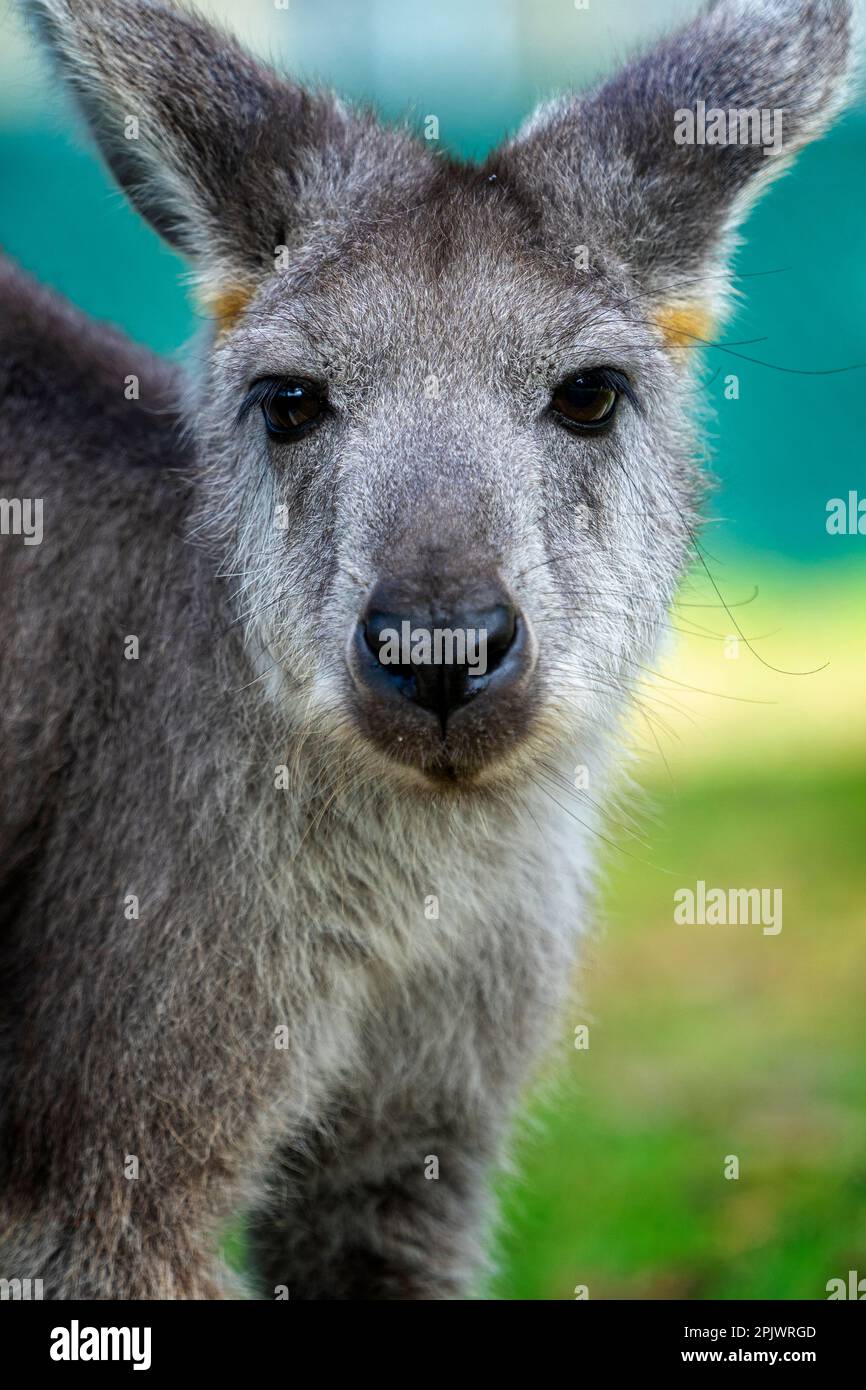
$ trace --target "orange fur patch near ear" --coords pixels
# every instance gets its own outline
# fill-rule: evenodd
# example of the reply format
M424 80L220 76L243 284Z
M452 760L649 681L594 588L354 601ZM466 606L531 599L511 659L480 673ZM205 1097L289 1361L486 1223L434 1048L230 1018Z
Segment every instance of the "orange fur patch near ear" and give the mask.
M654 319L668 347L681 350L690 347L696 347L709 340L713 327L711 315L706 308L699 304L664 305L654 313Z
M206 310L214 319L219 335L229 331L235 327L252 297L252 291L244 286L236 285L223 288L208 297L205 303Z

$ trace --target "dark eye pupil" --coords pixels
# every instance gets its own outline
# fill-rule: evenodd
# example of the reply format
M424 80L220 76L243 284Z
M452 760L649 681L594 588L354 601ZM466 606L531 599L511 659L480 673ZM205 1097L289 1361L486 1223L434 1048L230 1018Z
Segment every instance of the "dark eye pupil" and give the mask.
M573 378L558 388L553 397L553 408L566 422L588 426L599 425L612 417L618 400L618 393L603 373L587 373Z
M309 383L299 382L287 382L274 389L261 404L268 430L274 435L291 435L302 432L317 420L324 410L323 396Z

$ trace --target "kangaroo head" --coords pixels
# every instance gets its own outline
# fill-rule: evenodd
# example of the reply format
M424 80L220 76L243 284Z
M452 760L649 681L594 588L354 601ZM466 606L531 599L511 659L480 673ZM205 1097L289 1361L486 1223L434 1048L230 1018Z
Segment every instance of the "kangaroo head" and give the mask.
M223 539L240 606L274 696L296 719L382 771L428 786L496 785L546 756L597 742L654 647L688 550L700 493L689 391L698 350L723 322L733 230L756 194L842 106L851 10L845 0L726 0L586 96L552 101L482 165L458 163L329 95L300 89L246 56L231 39L187 13L142 0L41 0L31 4L120 184L151 224L188 257L211 322L189 408L210 524Z

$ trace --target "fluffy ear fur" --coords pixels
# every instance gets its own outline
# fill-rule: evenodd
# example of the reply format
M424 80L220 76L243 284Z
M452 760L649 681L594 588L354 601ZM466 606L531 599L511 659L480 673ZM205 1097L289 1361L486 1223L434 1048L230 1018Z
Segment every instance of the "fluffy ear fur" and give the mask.
M649 300L657 300L664 333L673 340L702 336L724 308L723 261L749 202L803 144L822 132L845 102L851 59L852 0L724 0L584 99L564 98L542 107L513 142L489 163L536 202L552 236L566 248L585 243L591 257L626 265ZM290 243L303 225L327 227L330 212L374 200L377 188L411 187L423 153L405 137L347 109L330 94L311 93L280 78L245 54L233 39L188 12L151 0L25 0L58 64L79 99L111 170L137 207L164 236L191 259L206 283L205 296L224 323L240 312L258 278L273 268L276 248ZM699 102L705 112L755 112L777 152L765 153L764 143L681 142L685 112L697 116Z
M322 221L336 185L346 202L351 202L351 185L366 182L369 166L377 160L385 175L399 153L399 142L365 116L351 113L331 94L311 93L281 78L251 58L229 37L187 10L153 0L26 0L26 6L81 106L114 177L144 216L220 290L228 313L243 301L244 285L274 267L275 248L289 243L303 219Z
M724 307L724 262L733 245L732 231L762 187L781 172L795 152L824 131L846 102L852 59L852 0L722 0L583 99L564 97L542 107L498 157L507 177L519 180L540 204L553 233L567 245L586 244L590 261L608 251L630 269L645 295L667 303L675 320L678 300L690 301L696 288L704 289L704 305L695 307L694 320L714 318ZM711 111L750 112L744 133L761 132L753 117L764 114L763 137L772 137L775 150L760 143L686 143L691 128L710 137ZM737 139L737 129L729 122L711 130Z

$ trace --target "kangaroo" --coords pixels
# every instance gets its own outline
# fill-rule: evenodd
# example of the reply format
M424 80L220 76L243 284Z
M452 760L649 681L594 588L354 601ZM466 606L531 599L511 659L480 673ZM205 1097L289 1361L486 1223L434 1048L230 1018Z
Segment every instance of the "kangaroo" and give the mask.
M584 96L553 99L481 164L446 158L410 132L278 76L192 12L145 0L32 0L27 9L123 191L188 264L206 320L189 375L91 320L5 263L0 278L2 435L0 841L0 1275L38 1280L55 1299L460 1299L478 1295L493 1261L491 1175L504 1160L518 1105L559 1028L581 939L592 922L597 833L624 757L623 717L687 562L704 488L695 412L695 362L728 310L734 229L758 192L842 109L851 61L851 6L843 0L724 0ZM220 1234L245 1215L250 1267L243 1279L220 1259Z

